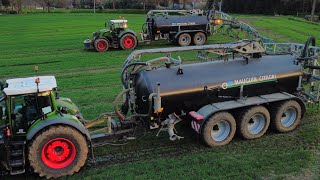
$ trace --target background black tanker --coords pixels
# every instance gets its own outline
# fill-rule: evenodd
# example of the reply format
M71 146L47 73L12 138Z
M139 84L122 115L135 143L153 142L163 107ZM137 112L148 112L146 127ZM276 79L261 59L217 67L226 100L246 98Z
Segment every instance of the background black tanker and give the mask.
M191 44L198 45L202 45L206 42L207 38L211 33L210 16L207 14L200 13L183 16L176 16L178 15L172 16L164 15L160 16L154 14L154 11L150 11L147 16L146 23L143 28L144 34L144 40L150 40L167 39L172 42L176 43L181 46L187 46Z

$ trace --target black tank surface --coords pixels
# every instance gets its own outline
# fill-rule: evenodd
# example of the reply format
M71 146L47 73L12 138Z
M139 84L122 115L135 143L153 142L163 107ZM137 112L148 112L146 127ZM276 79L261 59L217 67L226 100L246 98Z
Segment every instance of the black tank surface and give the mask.
M162 32L160 33L169 33L169 31L177 31L180 26L180 30L206 30L208 22L208 20L206 16L169 16L165 17L154 17L150 19L152 23L152 29L155 34L157 30Z
M301 66L294 65L295 58L290 55L279 55L275 56L265 56L255 59L249 59L248 65L243 59L224 61L217 61L182 65L183 74L177 74L179 67L161 68L150 71L143 71L138 74L136 78L136 88L139 111L146 112L148 107L143 99L146 99L150 93L156 92L157 88L157 83L160 83L160 88L162 100L162 105L165 109L165 113L177 112L181 109L186 110L196 110L204 105L215 102L219 102L239 98L240 91L240 87L243 86L243 90L244 96L255 96L278 92L295 93L298 86L299 78L302 74Z

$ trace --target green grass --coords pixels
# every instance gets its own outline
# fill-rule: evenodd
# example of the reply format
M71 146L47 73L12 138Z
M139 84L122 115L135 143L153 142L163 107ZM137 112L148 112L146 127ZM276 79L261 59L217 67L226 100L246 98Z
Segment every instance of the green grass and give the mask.
M295 131L287 134L277 134L270 131L263 137L257 140L247 141L236 138L229 145L218 148L207 148L200 143L189 128L182 124L178 133L186 138L175 142L170 142L166 133L162 133L159 137L155 137L155 131L141 139L120 147L106 146L95 151L99 163L95 166L91 163L80 171L67 179L175 179L179 178L194 179L288 179L315 178L319 176L319 135L320 129L319 116L316 109L309 108L309 112ZM121 65L131 51L112 50L104 53L100 53L84 51L82 41L94 31L103 27L105 19L114 19L123 14L100 14L74 13L64 14L60 13L50 14L40 14L14 15L0 15L0 64L0 79L4 80L8 78L29 76L34 75L33 69L35 65L39 65L40 75L53 75L57 77L60 95L66 97L70 97L81 109L87 119L93 118L104 112L112 111L112 103L117 94L121 91L120 74ZM269 36L279 42L295 42L304 43L308 35L314 35L319 40L319 25L292 20L288 17L238 16L254 26L265 35ZM131 14L124 17L129 20L129 27L139 33L145 15ZM217 34L209 38L209 43L220 43L234 41ZM162 47L171 47L169 43L163 41L148 45L140 45L138 49ZM188 53L181 56L187 59Z

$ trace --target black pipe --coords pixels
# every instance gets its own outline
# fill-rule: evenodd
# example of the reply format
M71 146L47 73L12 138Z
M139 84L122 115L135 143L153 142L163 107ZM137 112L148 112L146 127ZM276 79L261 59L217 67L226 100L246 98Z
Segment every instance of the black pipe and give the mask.
M123 86L124 84L125 89L127 89L128 88L126 83L125 82L124 74L127 69L132 66L137 65L141 65L145 66L148 64L144 62L134 62L132 63L131 63L127 65L122 69L121 75L121 79Z
M307 55L307 53L309 49L310 44L311 42L313 47L314 46L315 48L316 44L316 40L313 36L309 36L309 38L307 40L301 55L301 58L307 58L308 53Z

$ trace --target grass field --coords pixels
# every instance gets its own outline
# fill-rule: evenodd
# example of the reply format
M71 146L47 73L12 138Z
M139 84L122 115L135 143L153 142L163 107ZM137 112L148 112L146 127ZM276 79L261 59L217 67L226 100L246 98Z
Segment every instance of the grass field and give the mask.
M270 131L263 137L257 140L247 141L236 138L228 145L220 148L207 148L200 143L189 128L182 127L185 131L179 133L186 138L175 142L170 142L166 133L157 138L153 132L141 139L120 147L106 146L96 150L97 162L96 166L91 162L78 173L65 179L185 179L307 179L319 178L320 173L320 141L319 137L320 129L319 115L315 108L309 108L309 111L299 127L293 132L285 134L277 134ZM0 79L4 80L13 77L21 77L34 75L33 67L38 64L41 75L56 75L58 82L60 96L69 97L80 107L82 112L87 119L93 118L104 112L112 111L112 103L117 94L121 91L120 74L121 65L131 51L112 50L104 53L90 52L83 50L82 41L94 31L103 27L105 19L114 19L122 14L73 14L41 14L0 16ZM264 34L280 42L295 42L304 43L308 35L313 35L320 41L320 25L305 22L285 17L245 16L241 14L240 18L254 26ZM139 32L144 21L144 15L132 14L124 16L129 22L129 27ZM209 38L209 43L221 43L235 40L218 35ZM172 46L166 42L158 42L150 45L141 45L138 49ZM37 176L31 175L28 179L33 179Z

